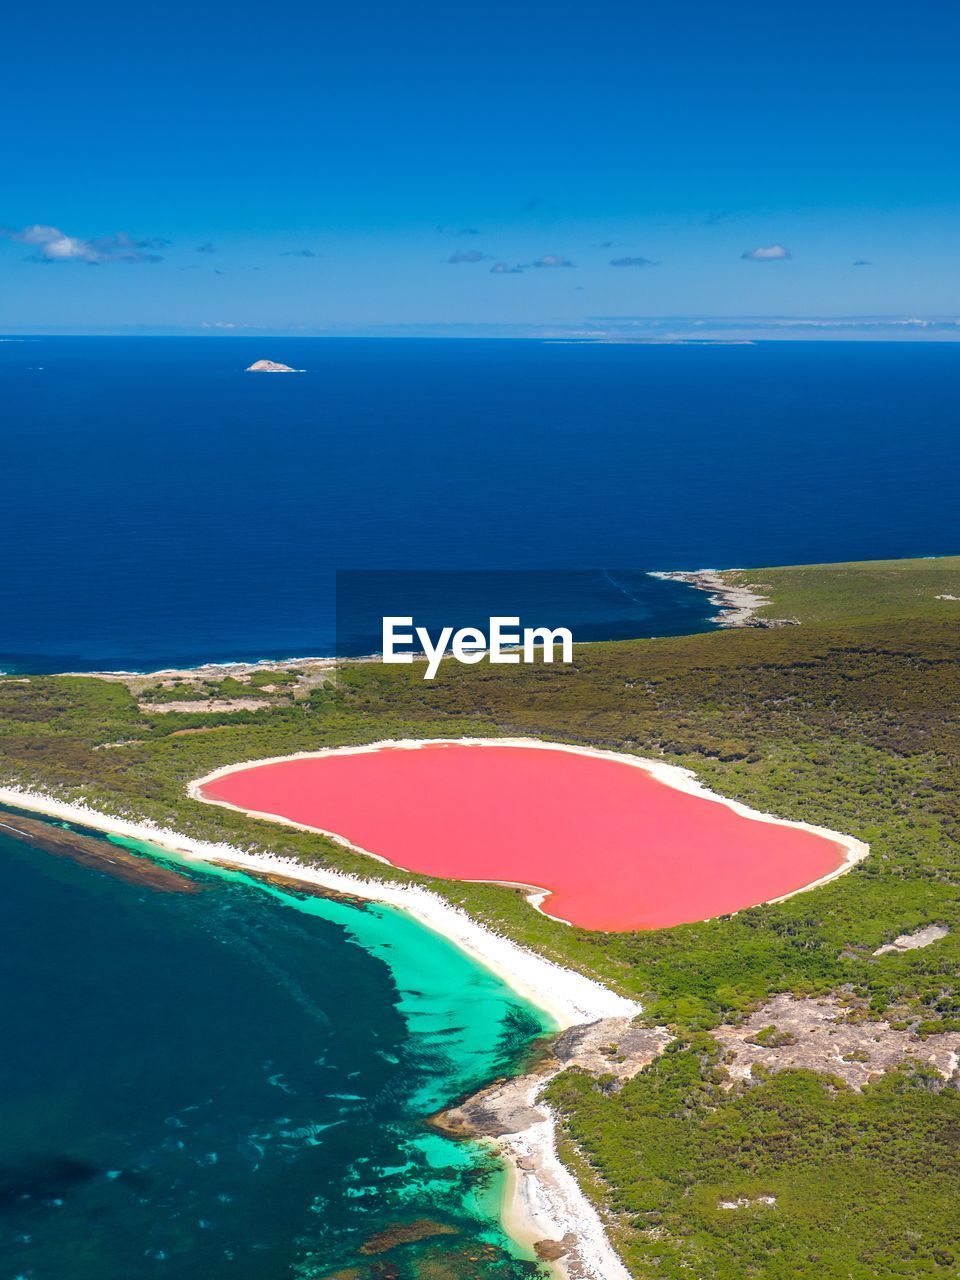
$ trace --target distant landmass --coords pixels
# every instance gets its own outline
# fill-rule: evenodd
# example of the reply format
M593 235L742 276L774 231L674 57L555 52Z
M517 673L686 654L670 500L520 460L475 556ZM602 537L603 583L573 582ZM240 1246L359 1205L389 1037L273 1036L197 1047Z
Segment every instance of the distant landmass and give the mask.
M276 373L292 373L301 371L293 368L287 365L269 360L257 360L244 371L253 372Z

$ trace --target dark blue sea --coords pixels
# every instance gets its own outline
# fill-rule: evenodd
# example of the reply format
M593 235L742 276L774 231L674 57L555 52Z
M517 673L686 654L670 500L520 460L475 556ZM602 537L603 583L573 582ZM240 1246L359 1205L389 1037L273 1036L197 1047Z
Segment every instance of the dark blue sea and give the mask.
M646 569L748 566L957 552L960 345L771 342L725 346L586 345L524 341L189 338L39 338L0 341L3 608L0 612L0 668L8 670L127 668L330 653L336 648L335 572L353 569L550 571L530 579L528 606L558 626L557 598L589 636L667 634L709 627L710 606L700 593L645 577ZM496 574L479 577L471 607L484 614L506 612ZM243 369L258 357L278 360L305 371L295 376L247 374ZM573 590L558 589L557 571L584 570Z

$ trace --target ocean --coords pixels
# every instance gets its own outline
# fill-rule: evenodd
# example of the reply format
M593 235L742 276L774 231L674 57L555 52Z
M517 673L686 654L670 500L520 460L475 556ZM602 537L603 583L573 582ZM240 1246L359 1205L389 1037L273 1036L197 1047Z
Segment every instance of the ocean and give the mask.
M42 338L0 341L4 520L0 533L5 595L0 617L0 669L11 671L152 667L332 653L337 647L335 575L338 570L481 570L467 612L504 613L499 571L528 574L527 603L557 624L558 572L583 571L558 597L588 637L665 634L708 628L711 609L702 592L645 577L645 570L740 566L955 553L960 440L955 411L960 345L772 342L753 345L595 345L540 341L202 338ZM273 358L305 371L295 376L244 373L256 358Z
M314 1280L335 1274L522 1280L538 1271L498 1224L503 1171L479 1145L444 1139L425 1118L498 1075L517 1070L535 1038L551 1028L550 1020L444 939L397 910L297 895L227 870L187 870L199 893L171 893L124 881L10 838L0 829L4 892L0 897L0 1020L5 1030L0 1079L0 1275L35 1280L193 1280ZM419 1242L381 1251L384 1229L428 1220L438 1231Z

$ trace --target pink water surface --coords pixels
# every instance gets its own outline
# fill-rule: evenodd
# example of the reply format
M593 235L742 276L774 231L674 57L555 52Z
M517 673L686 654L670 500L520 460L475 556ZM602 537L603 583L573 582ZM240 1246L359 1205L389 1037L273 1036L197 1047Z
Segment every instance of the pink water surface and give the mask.
M844 846L816 833L740 815L725 804L683 792L614 757L584 755L558 748L450 743L332 755L244 767L202 785L202 796L329 832L399 867L442 878L515 882L548 890L543 911L585 928L599 930L649 929L709 918L779 897L808 884L844 865Z

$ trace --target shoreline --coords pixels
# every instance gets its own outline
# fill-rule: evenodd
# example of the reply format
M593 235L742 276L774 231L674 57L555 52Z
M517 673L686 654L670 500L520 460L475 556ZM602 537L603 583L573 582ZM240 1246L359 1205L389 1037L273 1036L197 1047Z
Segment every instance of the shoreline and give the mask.
M81 677L122 682L133 680L194 679L238 677L271 670L286 671L303 667L307 673L335 670L347 664L382 662L382 655L377 652L360 655L311 655L270 658L212 660L190 665L141 669L111 668L78 671L66 670L37 672L32 670L0 671L0 676L46 676ZM770 603L768 599L745 588L731 587L723 581L722 573L744 571L703 569L695 571L647 571L646 576L665 581L677 581L710 593L712 602L723 610L714 620L720 627L753 626L760 627L785 625L785 621L753 619L752 615L758 609ZM578 645L617 643L615 639L573 641ZM415 660L424 659L426 655L415 653Z
M224 678L266 671L274 671L304 668L310 671L330 671L347 662L368 663L376 660L375 654L348 658L309 656L297 658L213 661L190 667L162 668L141 671L121 669L78 671L67 671L42 674L80 678L89 678L125 682L131 680ZM28 676L36 673L24 672Z
M667 581L679 582L707 593L711 604L718 608L719 612L711 619L718 627L727 629L744 627L771 628L797 624L794 619L760 618L756 616L758 610L772 603L770 599L749 586L735 586L725 581L724 574L747 572L739 569L703 569L694 571L651 571L648 576Z
M538 1259L571 1280L582 1280L599 1272L607 1280L631 1280L608 1237L600 1211L592 1204L583 1207L583 1193L576 1176L560 1159L557 1148L559 1117L542 1096L544 1088L563 1070L577 1068L597 1079L613 1077L622 1085L660 1056L674 1036L664 1027L636 1027L632 1018L609 1018L578 1026L554 1036L523 1076L498 1080L432 1117L430 1122L451 1137L468 1137L490 1144L507 1163L509 1174L501 1218L514 1238L525 1242ZM610 1045L619 1048L615 1059L610 1058ZM536 1224L538 1239L529 1227Z
M384 740L355 746L329 748L242 762L218 768L187 784L188 794L199 802L237 812L246 816L321 835L344 848L401 871L383 856L355 845L337 833L267 812L248 809L203 795L202 786L230 774L259 766L341 755L363 754L381 750L414 750L425 746L446 745L517 747L545 750L560 750L589 757L615 761L639 768L656 780L686 794L720 804L747 819L801 830L828 840L844 850L844 860L840 865L823 876L788 892L752 905L783 902L797 894L821 887L847 872L869 855L869 845L855 837L803 821L780 818L714 792L701 783L692 769L622 752L539 739L510 737L487 737L483 738L417 739ZM524 897L533 908L548 918L573 928L570 922L543 911L542 902L552 892L549 887L511 883L509 887L530 888ZM505 884L501 881L480 881L484 883Z
M0 803L153 845L193 862L223 864L256 874L277 875L341 894L406 910L426 927L443 935L554 1019L558 1030L600 1019L640 1013L640 1004L575 971L567 969L477 922L462 909L451 904L434 891L414 883L367 878L302 862L295 858L265 853L249 853L225 843L198 839L146 822L118 818L78 802L62 801L43 793L0 786Z
M87 806L83 801L70 802L24 788L1 786L0 803L148 844L195 863L223 864L255 874L271 874L407 911L423 926L441 934L552 1019L559 1031L612 1018L631 1019L641 1013L641 1006L580 973L565 968L491 930L422 885L363 878L275 855L247 853L230 845L197 839L147 822L119 818ZM599 1214L556 1154L554 1117L547 1115L519 1133L503 1135L494 1147L508 1169L507 1190L500 1214L505 1232L523 1246L557 1242L575 1230L578 1239L564 1255L546 1263L564 1280L631 1280L610 1244ZM542 1073L513 1078L535 1097L546 1080Z
M557 1121L553 1111L542 1103L537 1106L543 1117L517 1133L505 1135L494 1145L507 1170L504 1201L501 1207L501 1221L508 1236L528 1246L541 1263L564 1280L632 1280L631 1275L611 1244L598 1211L586 1197L577 1180L560 1159L556 1146ZM551 1077L533 1078L531 1100Z

